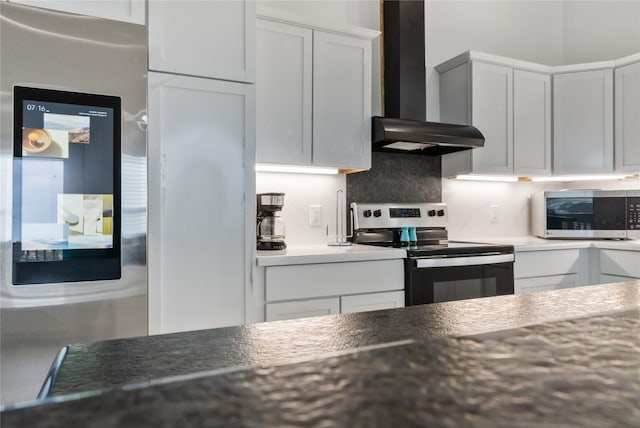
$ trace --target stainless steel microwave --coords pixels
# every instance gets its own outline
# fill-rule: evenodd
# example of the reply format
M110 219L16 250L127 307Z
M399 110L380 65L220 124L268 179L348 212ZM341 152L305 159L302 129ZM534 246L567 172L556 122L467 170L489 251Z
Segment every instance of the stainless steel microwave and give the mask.
M544 238L620 239L626 239L628 226L627 221L627 192L623 190L566 190L562 191L546 191L532 195L531 202L531 218L532 234Z

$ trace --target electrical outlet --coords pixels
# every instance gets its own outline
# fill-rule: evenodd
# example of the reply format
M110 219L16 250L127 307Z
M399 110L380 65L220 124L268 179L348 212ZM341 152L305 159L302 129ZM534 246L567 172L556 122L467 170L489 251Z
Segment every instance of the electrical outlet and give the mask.
M309 222L310 226L321 226L322 224L322 206L320 205L310 205L309 208Z
M499 206L497 205L491 205L490 210L490 222L493 224L497 224L499 221Z

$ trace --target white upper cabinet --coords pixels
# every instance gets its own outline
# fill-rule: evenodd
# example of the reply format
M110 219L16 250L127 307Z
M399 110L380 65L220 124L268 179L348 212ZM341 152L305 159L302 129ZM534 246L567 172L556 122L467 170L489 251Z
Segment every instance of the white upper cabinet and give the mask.
M471 124L478 128L485 137L484 147L442 156L442 176L454 176L458 174L549 175L551 170L551 78L545 68L533 64L472 52L468 52L435 67L440 74L440 101L441 121L446 123Z
M138 24L145 25L145 0L97 0L89 1L67 0L9 0L10 2L15 3L72 13Z
M554 74L554 173L559 175L570 174L597 174L613 172L613 69L603 69L601 70L579 71Z
M225 80L253 83L255 79L255 1L226 0L206 1L148 0L149 70Z
M257 71L256 84L257 110L256 114L257 162L322 166L356 169L369 169L371 164L371 79L372 70L371 53L371 40L380 34L376 31L355 27L339 28L335 29L314 23L293 21L290 16L283 17L270 11L267 15L260 14L257 24Z
M640 53L616 60L565 66L549 66L472 51L468 51L435 67L439 73L440 95L440 118L442 122L474 125L485 135L485 144L483 148L449 154L442 157L442 176L454 176L460 174L499 174L529 176L590 174L633 173L640 172ZM615 151L614 146L614 123L615 127Z
M481 131L485 138L485 147L471 151L473 173L501 173L508 174L513 172L513 73L511 68L503 66L478 62L472 62L472 68L471 123Z
M313 163L319 165L368 169L371 165L371 41L340 35L314 31L314 54L313 71L314 75L313 120Z
M552 170L551 160L552 147L551 78L549 74L515 69L513 74L514 94L513 119L514 163L514 172L520 175L550 175Z
M264 162L294 164L310 164L312 152L312 67L313 30L258 18L256 34L256 133L258 141L257 154L257 162Z
M621 173L636 173L640 171L640 58L636 62L616 68L615 75L615 171Z

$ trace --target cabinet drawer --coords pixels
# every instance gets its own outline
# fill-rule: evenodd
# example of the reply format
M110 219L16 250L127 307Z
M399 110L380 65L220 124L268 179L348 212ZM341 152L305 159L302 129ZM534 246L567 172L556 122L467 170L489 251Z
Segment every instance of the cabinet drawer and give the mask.
M640 252L635 251L609 250L604 249L600 251L600 266L601 274L607 274L617 276L640 278Z
M514 277L519 278L534 277L556 275L562 275L572 273L578 273L580 269L579 258L580 260L580 249L572 249L570 250L552 250L525 252L516 252L514 268Z
M265 281L265 293L266 301L277 301L297 299L303 299L385 291L404 290L404 268L402 259L394 260L381 260L357 262L331 263L281 266L270 266L266 268Z
M368 294L348 296L341 297L341 313L350 313L361 312L385 309L390 309L404 307L404 291L397 291L393 292L373 293Z
M517 279L514 284L515 294L525 294L534 292L551 290L575 287L579 285L578 279L579 279L577 274L570 274L566 275L559 275L539 277L535 277L523 279Z
M336 314L340 313L340 299L336 297L335 298L285 302L277 303L270 303L266 304L266 321L272 321L290 319Z
M625 276L611 275L605 274L601 274L600 277L598 284L606 284L610 283L623 282L632 281L636 279L636 278Z

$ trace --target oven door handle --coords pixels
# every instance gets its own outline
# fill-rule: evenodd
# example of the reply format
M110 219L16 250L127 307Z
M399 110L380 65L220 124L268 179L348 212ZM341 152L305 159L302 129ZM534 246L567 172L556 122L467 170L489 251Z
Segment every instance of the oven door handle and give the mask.
M493 264L510 262L514 262L515 258L514 254L502 254L498 255L473 256L457 257L452 257L416 259L416 267L419 268L446 267L471 266Z

